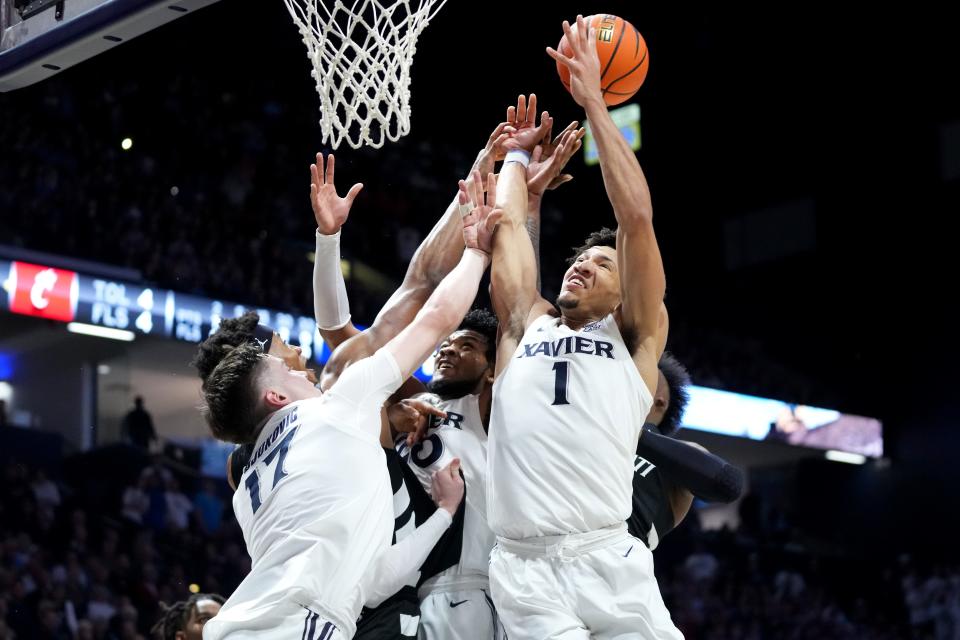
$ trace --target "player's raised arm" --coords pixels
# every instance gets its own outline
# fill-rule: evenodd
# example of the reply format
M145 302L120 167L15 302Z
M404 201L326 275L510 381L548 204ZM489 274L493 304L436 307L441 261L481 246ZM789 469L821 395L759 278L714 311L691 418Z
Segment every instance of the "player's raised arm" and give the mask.
M311 176L310 194L312 207L317 225L315 258L313 273L313 286L315 317L321 336L331 349L335 349L338 345L359 332L351 321L348 299L341 268L340 231L348 216L354 200L363 187L362 183L354 184L344 197L338 196L334 182L335 158L333 154L329 154L326 159L319 152L316 157L317 163L310 166Z
M503 370L525 329L529 318L546 312L552 305L542 298L537 287L537 265L534 250L526 228L527 206L526 168L530 163L531 153L549 125L549 116L545 112L539 126L535 126L536 112L536 95L530 94L529 106L524 95L519 97L517 106L508 108L508 121L514 122L516 130L505 144L508 152L500 174L497 204L503 211L503 218L494 238L494 261L491 276L491 293L494 309L499 318L502 334L498 351L497 376Z
M431 293L459 262L464 247L459 196L455 196L441 218L418 248L411 261L402 284L381 310L373 324L373 347L378 348L394 337L413 320ZM491 134L485 146L478 155L467 178L477 172L484 177L493 171L493 164L503 142L507 138L508 124L504 122L499 124Z
M563 172L568 161L581 147L581 139L585 132L583 128L578 128L578 121L573 121L561 133L551 140L552 122L544 133L543 141L537 145L531 155L530 163L526 169L528 198L526 228L533 247L538 270L537 289L540 290L540 230L542 198L547 190L552 190L573 179L572 175ZM568 136L573 136L569 143Z
M333 353L325 367L321 382L324 388L328 388L346 368L356 361L370 355L393 338L412 321L430 295L439 283L459 261L464 248L459 200L455 196L451 203L420 246L412 259L402 283L383 307L371 326L361 334ZM500 122L492 132L485 146L479 153L468 176L478 171L484 176L492 172L497 158L503 153L503 143L513 130L509 122Z
M472 184L460 183L459 206L465 209L469 206L469 213L462 219L462 235L466 247L457 266L448 274L434 291L413 321L385 346L395 358L404 378L408 376L420 366L440 341L458 326L474 300L480 280L489 263L493 231L503 212L493 206L496 199L496 178L490 173L487 178L485 195L479 172L474 173Z
M659 312L665 289L664 270L652 223L652 205L647 183L636 156L609 115L601 92L599 60L595 44L596 30L588 27L582 16L578 16L576 31L565 21L563 25L565 35L573 51L572 57L567 57L551 48L547 50L550 56L570 69L571 95L584 108L597 144L604 184L618 223L617 240L618 269L620 274L622 303L617 317L624 331L636 338L634 348L646 350L650 356L642 358L641 373L650 388L655 390L657 381L656 362L660 355L658 344L663 342L658 334Z

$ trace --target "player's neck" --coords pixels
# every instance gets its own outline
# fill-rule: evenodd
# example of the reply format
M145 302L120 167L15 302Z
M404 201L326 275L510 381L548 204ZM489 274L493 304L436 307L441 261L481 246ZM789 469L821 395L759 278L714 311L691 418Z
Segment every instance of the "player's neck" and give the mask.
M568 310L564 309L561 315L560 323L578 332L585 326L603 319L607 314L588 314L580 315L575 313L568 315Z
M270 420L277 412L275 411L268 414L257 424L253 430L253 432L251 444L256 444L265 426Z
M470 395L477 396L481 396L486 388L492 386L487 383L483 376L477 380L472 382L467 380L453 382L439 381L434 381L427 385L428 391L436 394L441 400L446 401L456 400Z
M485 431L488 429L490 415L492 404L492 384L484 383L483 388L479 394L478 402L482 425Z

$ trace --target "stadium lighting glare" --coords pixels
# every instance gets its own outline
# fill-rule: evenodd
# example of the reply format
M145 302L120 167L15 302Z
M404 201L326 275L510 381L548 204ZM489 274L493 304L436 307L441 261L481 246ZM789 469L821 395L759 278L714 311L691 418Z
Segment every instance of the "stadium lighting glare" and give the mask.
M854 464L864 464L866 461L866 457L860 454L846 452L834 450L827 450L825 454L826 459L833 461Z
M98 326L82 323L72 322L67 325L68 331L79 334L124 341L133 341L135 338L135 334L129 331Z

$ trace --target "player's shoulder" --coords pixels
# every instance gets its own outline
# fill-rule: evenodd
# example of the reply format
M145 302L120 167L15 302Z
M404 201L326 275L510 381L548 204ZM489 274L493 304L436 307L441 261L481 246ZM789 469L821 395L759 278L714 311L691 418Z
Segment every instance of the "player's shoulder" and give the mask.
M352 365L374 354L374 340L373 327L364 330L348 339L339 345L333 350L324 366L324 370L321 379L323 388L327 389L337 382L342 374Z
M561 315L558 309L551 303L544 299L542 299L533 306L526 320L526 331L533 329L538 329L555 321Z

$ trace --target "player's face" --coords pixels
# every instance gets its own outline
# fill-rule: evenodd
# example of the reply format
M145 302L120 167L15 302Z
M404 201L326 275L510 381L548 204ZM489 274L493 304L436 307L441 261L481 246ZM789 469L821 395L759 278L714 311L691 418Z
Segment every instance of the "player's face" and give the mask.
M664 375L660 372L659 374L658 383L653 405L645 421L659 426L666 411L668 410L670 401L669 386Z
M220 604L212 600L200 600L191 612L190 617L186 625L182 636L183 640L202 640L202 630L206 622L218 614L221 608ZM180 633L178 633L178 638L180 637Z
M286 362L274 356L268 356L266 365L266 369L261 382L264 394L270 399L270 394L274 394L272 404L281 406L295 401L319 396L321 393L310 380L306 371L294 369Z
M294 347L288 344L280 338L279 334L274 333L270 348L268 354L281 359L293 369L306 372L309 379L316 385L317 378L314 370L306 367L307 360L302 354L302 350L300 346Z
M472 382L479 383L488 371L491 365L486 356L486 351L489 345L486 337L477 332L470 330L461 330L453 333L442 343L435 356L434 380L447 383L452 382Z
M620 283L615 248L602 246L591 248L579 255L565 274L560 294L557 299L558 306L562 309L577 309L579 313L587 315L605 315L613 311L620 303Z

